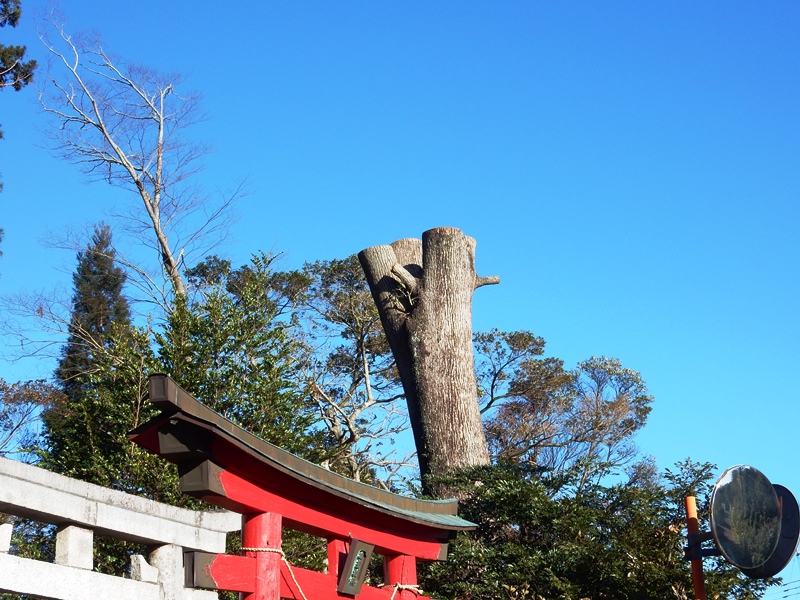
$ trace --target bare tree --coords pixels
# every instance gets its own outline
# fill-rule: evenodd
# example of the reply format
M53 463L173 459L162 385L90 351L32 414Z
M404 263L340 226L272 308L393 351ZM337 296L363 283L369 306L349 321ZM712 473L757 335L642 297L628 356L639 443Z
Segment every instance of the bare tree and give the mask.
M9 384L0 378L0 456L5 456L11 454L24 454L25 447L30 445L36 437L35 425L38 421L42 409L52 405L61 394L52 386L40 380Z
M97 38L69 35L55 17L49 20L49 33L39 35L52 57L46 77L52 94L39 93L43 110L54 118L56 124L48 131L52 147L63 159L77 164L90 180L106 182L133 192L137 198L136 207L121 214L139 240L157 252L158 261L169 288L176 295L187 291L181 269L189 252L200 249L205 253L214 246L208 237L224 235L232 203L241 192L241 187L214 202L199 192L192 179L201 168L199 159L207 153L207 147L186 139L185 130L203 119L198 107L199 95L181 92L184 78L174 74L165 74L111 57ZM162 289L162 302L168 294ZM147 270L137 269L141 276Z
M396 438L409 428L407 416L401 405L404 395L389 347L381 329L379 316L355 255L342 260L319 261L305 265L302 274L297 273L294 279L305 278L309 285L299 304L298 321L302 328L305 350L298 363L301 380L307 395L317 407L320 423L324 428L324 465L358 481L366 481L387 488L391 486L396 475L411 464L411 456L394 443Z
M359 256L399 371L405 393L424 484L425 476L443 474L451 469L489 463L489 456L478 404L472 342L471 308L473 291L483 285L499 283L498 277L478 277L475 271L475 241L454 228L438 228L424 232L422 240L404 239L389 245L366 248Z

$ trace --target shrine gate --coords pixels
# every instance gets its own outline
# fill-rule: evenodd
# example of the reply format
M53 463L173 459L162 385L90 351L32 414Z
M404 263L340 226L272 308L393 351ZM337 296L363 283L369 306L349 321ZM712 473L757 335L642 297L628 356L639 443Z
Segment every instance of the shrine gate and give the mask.
M238 591L244 600L339 600L350 597L362 600L425 600L417 584L416 560L445 560L449 541L458 531L473 529L477 526L458 517L456 500L428 501L401 496L349 479L304 460L254 436L200 403L165 374L150 377L150 400L162 413L129 434L134 442L178 465L182 492L242 515L242 556L195 551L185 554L186 582L188 587ZM283 526L327 539L328 573L322 573L290 565L281 548ZM384 587L365 585L366 568L373 550L384 557Z

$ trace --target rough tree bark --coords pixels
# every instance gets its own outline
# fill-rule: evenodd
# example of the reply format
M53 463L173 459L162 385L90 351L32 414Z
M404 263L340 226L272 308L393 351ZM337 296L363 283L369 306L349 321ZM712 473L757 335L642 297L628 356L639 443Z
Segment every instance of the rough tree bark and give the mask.
M370 247L359 253L359 258L381 317L382 323L397 364L407 400L424 486L427 475L439 475L456 468L487 464L489 457L478 403L472 342L471 308L473 290L483 285L499 283L499 277L477 277L475 270L475 240L454 228L436 228L423 233L422 239L403 239L388 245Z

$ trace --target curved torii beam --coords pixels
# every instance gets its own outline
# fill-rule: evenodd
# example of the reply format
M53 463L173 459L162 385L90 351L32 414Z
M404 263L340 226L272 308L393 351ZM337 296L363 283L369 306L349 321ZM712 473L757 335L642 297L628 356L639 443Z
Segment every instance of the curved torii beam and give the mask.
M187 555L187 582L189 586L242 592L245 600L275 600L283 598L330 600L353 596L367 600L408 600L420 598L416 576L416 559L445 560L448 542L458 531L474 529L476 525L457 517L457 500L428 501L401 496L341 476L283 450L247 432L199 402L166 375L150 376L150 400L162 412L130 433L132 441L178 465L181 491L210 503L243 514L243 556L194 552ZM281 551L282 525L328 539L328 574L289 566ZM353 581L361 559L354 552L372 548L385 558L385 588L375 588Z

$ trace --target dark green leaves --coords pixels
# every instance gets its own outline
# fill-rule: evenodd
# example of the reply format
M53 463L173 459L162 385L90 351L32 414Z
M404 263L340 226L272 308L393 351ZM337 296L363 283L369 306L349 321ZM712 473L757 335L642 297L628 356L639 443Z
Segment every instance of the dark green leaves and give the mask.
M37 64L35 60L24 61L26 50L25 46L4 45L0 44L0 87L12 87L17 92L33 81L33 74ZM1 0L0 5L0 27L10 26L16 27L21 17L21 9L20 0Z
M434 597L463 600L481 598L634 600L690 597L692 588L689 569L683 558L683 493L686 481L708 485L710 474L705 465L680 464L680 482L673 478L636 478L614 485L587 485L581 494L557 494L535 471L519 466L503 465L473 469L452 475L445 484L462 495L460 515L480 525L476 531L462 534L451 544L448 562L432 564L423 571L422 588ZM708 563L707 589L710 597L752 598L765 584L747 579L729 565Z

